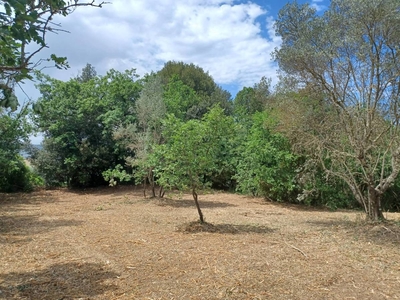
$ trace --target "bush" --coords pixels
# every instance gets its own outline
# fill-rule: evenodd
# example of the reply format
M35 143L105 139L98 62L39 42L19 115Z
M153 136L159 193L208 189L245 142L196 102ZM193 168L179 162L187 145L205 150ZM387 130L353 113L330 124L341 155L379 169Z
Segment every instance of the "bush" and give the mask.
M43 186L44 182L42 178L32 169L28 166L26 164L21 156L16 156L15 160L9 161L7 165L3 165L0 172L0 192L4 192L8 193L15 192L28 192L32 191L36 187Z

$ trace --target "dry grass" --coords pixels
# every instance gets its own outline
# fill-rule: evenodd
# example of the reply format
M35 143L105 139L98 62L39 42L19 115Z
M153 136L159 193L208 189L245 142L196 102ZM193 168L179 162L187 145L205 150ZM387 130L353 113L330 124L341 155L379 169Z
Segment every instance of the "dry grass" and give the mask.
M193 201L189 195L177 196L162 200L154 199L143 199L141 191L130 188L111 188L73 192L64 190L36 192L32 194L0 195L0 299L252 299L400 299L400 214L386 214L393 222L378 224L366 224L361 213L349 211L332 212L287 205L267 203L260 199L221 193L201 195L199 200L208 223L202 225L196 222L197 214Z

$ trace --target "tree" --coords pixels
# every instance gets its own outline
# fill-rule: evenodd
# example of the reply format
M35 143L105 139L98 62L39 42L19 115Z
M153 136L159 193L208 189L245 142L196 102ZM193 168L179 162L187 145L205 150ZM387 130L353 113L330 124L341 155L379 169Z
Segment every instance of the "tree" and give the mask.
M330 126L332 120L326 120L315 134L310 135L306 142L314 148L326 173L341 178L350 188L355 198L363 207L368 217L373 220L383 219L381 204L382 195L392 186L400 171L399 107L400 85L400 28L399 15L400 5L397 0L377 1L351 0L332 0L329 8L323 15L317 15L315 10L308 5L300 5L295 2L288 4L280 11L276 25L276 31L282 38L282 47L273 54L283 72L292 76L301 83L317 87L326 101L330 104L337 114L337 123L335 127Z
M0 106L7 107L14 109L18 106L18 101L14 94L14 85L26 79L32 79L31 73L43 60L33 61L35 56L41 51L48 46L46 40L47 33L62 31L59 24L53 22L54 17L58 15L66 16L73 12L78 6L88 6L101 7L106 2L101 2L97 4L93 1L87 2L55 0L27 0L21 1L12 0L8 1L0 1L2 8L0 14L0 88L1 93L0 97ZM58 68L66 68L68 65L65 57L59 57L54 54L46 61L53 61ZM34 50L27 51L28 43L30 47L35 47Z
M12 112L0 107L0 188L0 192L7 192L26 191L32 189L31 172L25 164L20 154L21 149L23 149L24 144L28 142L30 133L32 132L32 128L27 119L28 110L26 104L20 112Z
M43 108L41 112L37 112L34 118L37 125L44 133L44 150L52 153L48 156L52 159L38 161L38 169L45 175L47 183L54 182L53 178L58 178L60 184L66 183L72 187L96 186L104 183L102 172L115 168L119 164L123 164L125 157L129 155L129 151L113 140L113 133L115 128L135 122L134 108L135 102L139 95L142 83L135 81L137 76L134 70L120 72L111 69L104 77L96 77L86 82L81 82L75 79L64 82L45 76L39 76L40 82L38 86L42 96L37 103Z
M279 88L274 92L273 99L269 104L267 110L271 117L278 121L274 129L274 131L284 135L288 140L291 146L291 150L298 158L298 165L296 168L296 181L297 189L299 193L296 200L307 205L326 206L332 209L343 208L351 208L356 206L357 204L348 187L340 178L333 176L327 176L324 171L319 160L324 160L329 161L329 156L318 156L313 145L314 136L319 134L322 128L322 123L329 130L336 127L339 118L330 103L326 101L320 91L309 86L299 89L293 86L287 84L286 78L282 78L278 85Z
M271 93L271 80L264 77L263 76L259 83L256 84L252 87L244 87L236 96L233 103L234 109L236 116L240 118L252 115L257 112L260 112L266 109L267 103L270 97Z
M135 105L135 110L137 117L137 122L133 124L129 124L123 127L118 128L114 133L114 139L118 141L133 152L133 155L126 158L127 164L134 168L134 172L135 184L143 183L144 195L146 195L146 183L149 182L151 189L152 197L156 197L155 175L154 170L157 165L157 160L154 154L154 148L162 143L162 121L166 114L166 108L163 97L164 91L160 77L156 75L151 75L146 79L139 97ZM158 195L162 196L162 189Z
M85 67L82 69L81 73L77 78L78 81L81 82L87 82L97 76L97 73L95 69L91 64L87 63Z
M159 158L159 164L157 169L158 183L163 186L170 189L175 188L182 190L190 189L198 212L201 224L205 221L198 200L198 190L206 187L210 185L210 180L211 175L219 165L217 163L221 153L220 143L219 139L221 131L214 131L217 120L222 124L228 124L233 120L226 116L221 108L215 107L200 120L193 119L186 122L182 121L170 114L165 121L163 135L165 140L165 144L158 146L156 150ZM227 128L224 125L220 128Z
M237 181L237 190L244 193L251 194L255 196L263 196L270 199L281 201L288 201L292 193L295 189L295 173L297 158L291 151L289 141L281 134L271 132L276 122L265 112L257 112L252 117L252 124L248 134L239 147L239 154L235 178Z
M174 115L177 119L186 120L197 118L200 98L197 94L192 88L185 84L179 79L177 75L174 75L169 82L165 87L165 91L163 97L166 109L167 112Z
M192 98L189 100L185 98L185 94L181 95L181 100L183 100L182 106L188 110L183 113L190 118L201 119L203 115L207 113L209 109L218 104L225 112L228 116L232 112L231 97L230 93L224 90L216 84L211 76L200 67L193 64L187 64L182 62L168 61L158 73L164 86L168 87L172 81L175 84L180 81L181 85L180 90L184 87L184 92L193 91L197 97L196 101Z

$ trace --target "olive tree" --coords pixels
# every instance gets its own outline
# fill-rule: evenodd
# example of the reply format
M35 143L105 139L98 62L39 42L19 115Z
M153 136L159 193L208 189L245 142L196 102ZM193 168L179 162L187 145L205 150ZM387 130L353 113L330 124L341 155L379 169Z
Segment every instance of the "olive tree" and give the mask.
M286 5L280 12L275 26L278 35L282 37L282 47L274 52L274 56L283 72L293 77L304 86L309 85L317 87L336 114L335 119L336 125L332 127L330 120L322 121L318 130L308 136L304 142L315 149L326 172L342 179L350 188L355 198L363 207L368 217L373 220L383 219L381 204L382 196L394 182L400 170L399 106L400 94L400 2L396 0L332 0L329 8L321 15L308 5L301 5L295 2Z

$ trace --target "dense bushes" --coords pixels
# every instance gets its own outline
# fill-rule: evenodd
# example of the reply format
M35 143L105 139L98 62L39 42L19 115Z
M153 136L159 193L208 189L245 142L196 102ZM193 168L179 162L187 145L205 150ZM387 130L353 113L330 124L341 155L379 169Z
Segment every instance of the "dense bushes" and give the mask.
M30 167L26 164L21 156L17 155L14 159L10 161L6 164L2 164L2 168L0 170L0 192L18 192L22 191L24 192L28 192L32 191L35 187L43 186L43 179Z

